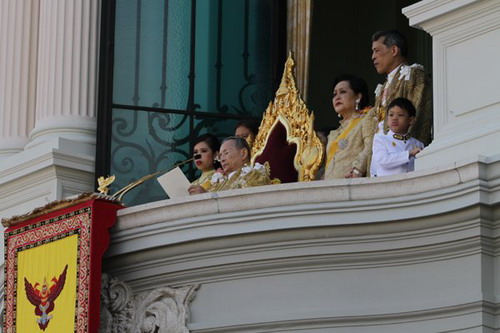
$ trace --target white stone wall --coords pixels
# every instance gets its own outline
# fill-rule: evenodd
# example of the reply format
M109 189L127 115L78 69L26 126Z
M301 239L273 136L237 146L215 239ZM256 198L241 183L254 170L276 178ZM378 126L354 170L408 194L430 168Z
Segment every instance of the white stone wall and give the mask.
M434 141L416 159L416 170L439 165L444 162L450 162L480 155L488 156L500 153L500 79L500 67L498 63L500 56L500 2L496 0L467 0L463 1L436 0L432 1L422 1L402 11L410 19L410 25L424 29L433 37Z

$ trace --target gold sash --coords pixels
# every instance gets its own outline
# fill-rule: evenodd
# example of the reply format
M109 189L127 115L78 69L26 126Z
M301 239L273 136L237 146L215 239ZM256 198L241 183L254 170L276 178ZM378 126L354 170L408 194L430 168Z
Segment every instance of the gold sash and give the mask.
M326 165L328 166L333 159L338 149L338 144L339 140L344 139L350 132L358 123L362 118L363 117L359 117L359 118L352 119L349 125L332 143L328 152L328 156Z

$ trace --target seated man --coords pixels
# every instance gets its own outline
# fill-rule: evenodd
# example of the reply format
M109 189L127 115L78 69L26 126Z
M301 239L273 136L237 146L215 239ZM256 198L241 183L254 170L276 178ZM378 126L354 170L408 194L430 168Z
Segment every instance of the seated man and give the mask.
M225 139L221 145L219 154L222 167L222 171L218 170L212 177L210 186L206 189L198 185L191 185L188 190L190 194L194 194L207 192L214 192L224 190L251 187L271 184L268 171L265 166L257 163L254 167L250 166L250 149L246 140L240 137L233 136Z

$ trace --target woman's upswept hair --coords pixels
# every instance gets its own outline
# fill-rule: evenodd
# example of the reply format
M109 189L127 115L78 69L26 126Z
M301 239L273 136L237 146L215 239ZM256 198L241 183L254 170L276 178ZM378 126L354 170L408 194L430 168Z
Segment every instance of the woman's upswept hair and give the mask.
M338 76L334 79L333 85L333 89L340 81L345 81L349 82L350 87L356 94L361 93L362 96L359 104L359 108L362 109L368 106L370 102L369 100L368 87L366 81L359 77L353 75L347 74L343 74Z

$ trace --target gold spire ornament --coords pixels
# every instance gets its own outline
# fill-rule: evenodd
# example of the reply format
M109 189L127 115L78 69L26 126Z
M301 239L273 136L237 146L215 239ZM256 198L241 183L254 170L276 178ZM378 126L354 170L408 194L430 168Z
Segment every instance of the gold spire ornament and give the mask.
M297 144L296 154L294 158L294 166L298 173L298 181L309 181L314 180L323 160L323 148L322 144L314 130L314 114L308 110L298 91L293 73L295 63L292 57L292 53L289 52L280 85L275 95L274 102L271 101L265 112L252 148L252 164L254 164L257 157L263 153L272 130L279 121L286 129L287 135L287 142Z

